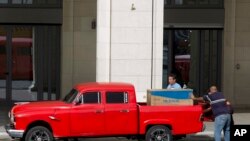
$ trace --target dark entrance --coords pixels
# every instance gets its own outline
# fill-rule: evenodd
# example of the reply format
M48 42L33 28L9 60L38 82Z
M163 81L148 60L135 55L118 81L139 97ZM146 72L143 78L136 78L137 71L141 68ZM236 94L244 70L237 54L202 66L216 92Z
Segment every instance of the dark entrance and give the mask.
M0 124L7 122L7 114L14 102L25 101L48 100L59 99L60 95L60 52L62 16L62 0L0 0L0 75Z
M178 29L172 30L164 29L164 44L163 77L163 87L166 87L167 81L167 75L174 72L177 76L178 82L182 85L187 84L196 91L197 95L201 95L205 93L208 88L212 85L217 85L220 89L221 85L221 68L222 46L222 30L218 29L204 29L200 30L194 29Z
M8 102L12 100L21 101L28 101L35 100L36 94L30 95L26 92L32 84L33 77L32 48L33 48L32 41L32 28L23 26L0 26L0 64L1 68L0 69L0 81L1 99L5 99Z
M0 67L0 104L5 102L9 104L15 101L29 101L58 99L60 96L60 51L62 16L62 0L2 0L0 3Z
M0 95L0 99L1 103L11 103L17 101L27 101L48 100L59 99L60 87L60 26L30 26L8 25L1 25L0 28Z

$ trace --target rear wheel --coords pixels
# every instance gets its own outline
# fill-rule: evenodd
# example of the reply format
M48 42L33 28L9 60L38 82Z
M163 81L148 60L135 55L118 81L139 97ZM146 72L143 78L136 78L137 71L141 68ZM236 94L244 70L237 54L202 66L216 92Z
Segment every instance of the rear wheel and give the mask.
M146 136L146 141L173 141L171 132L168 127L160 125L157 125L152 127L147 131Z
M45 127L41 126L38 126L31 128L27 133L25 137L25 141L53 141L54 139L52 134L50 130L49 130Z

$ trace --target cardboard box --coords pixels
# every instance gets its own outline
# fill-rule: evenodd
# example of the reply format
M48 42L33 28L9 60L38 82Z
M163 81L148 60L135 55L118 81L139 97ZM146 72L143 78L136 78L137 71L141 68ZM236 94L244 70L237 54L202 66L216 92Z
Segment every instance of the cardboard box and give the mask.
M164 89L151 89L147 90L147 104L152 106L161 105L193 105L193 100L189 97L193 94L193 90L191 89L170 89L172 90Z

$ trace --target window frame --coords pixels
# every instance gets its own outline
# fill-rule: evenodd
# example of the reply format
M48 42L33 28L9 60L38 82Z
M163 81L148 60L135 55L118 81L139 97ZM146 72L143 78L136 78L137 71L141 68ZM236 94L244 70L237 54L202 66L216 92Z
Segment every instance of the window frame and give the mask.
M38 3L38 1L37 0L33 0L31 4L29 3L24 3L24 0L21 0L21 3L15 3L11 2L14 0L7 0L7 3L0 3L0 8L62 8L63 0L56 0L56 3L55 4L51 4L50 5L49 0L45 0L45 2L43 3Z
M101 104L102 103L101 92L99 91L88 91L86 92L82 92L80 96L79 95L78 100L80 105L93 104ZM94 94L92 93L97 93L97 99L98 97L97 102L98 103L84 103L84 96L86 95L90 95L90 93Z
M128 104L129 102L129 95L127 91L106 91L105 93L105 97L106 99L105 100L106 104ZM119 95L116 93L122 93L123 95L123 103L119 102L109 102L108 100L108 96L109 94L114 95ZM114 94L115 93L117 94Z
M195 3L193 4L187 5L189 4L184 4L184 1L183 4L175 4L175 0L164 0L164 5L165 9L170 9L175 8L179 9L179 8L181 9L186 8L190 8L192 9L199 8L197 9L202 8L209 8L213 9L216 8L214 9L219 8L224 8L224 0L219 0L219 3L217 4L212 4L211 5L210 0L208 0L208 4L200 4L200 1L199 0L195 0ZM169 1L169 3L168 5L166 1Z
M223 29L217 28L210 28L212 29L206 28L164 28L164 33L166 38L163 39L167 41L164 44L163 50L168 50L165 55L167 57L165 58L163 53L163 74L162 72L163 79L162 84L163 88L166 88L168 80L166 79L169 74L171 73L175 66L174 49L175 35L175 31L180 30L196 30L197 32L197 40L195 41L199 46L199 47L196 52L199 52L198 56L199 60L198 64L195 69L196 69L197 74L196 79L190 82L192 82L195 88L196 94L196 96L202 96L206 91L209 86L209 85L206 84L214 84L220 88L222 87L222 69L221 65L222 63L222 55L223 57L222 48L223 48L222 43L223 34ZM217 57L216 57L215 61L211 61L211 58L209 61L209 68L213 68L210 66L216 64L210 62L216 62L217 68L215 73L209 70L209 73L205 73L204 70L204 61L205 57L204 50L206 47L209 48L209 57L212 58L214 57L212 52L210 51L216 51L213 49L216 49L217 54L216 52ZM206 82L205 76L209 76ZM216 76L215 79L213 79L213 76ZM216 42L218 44L213 44ZM213 81L216 80L216 82Z

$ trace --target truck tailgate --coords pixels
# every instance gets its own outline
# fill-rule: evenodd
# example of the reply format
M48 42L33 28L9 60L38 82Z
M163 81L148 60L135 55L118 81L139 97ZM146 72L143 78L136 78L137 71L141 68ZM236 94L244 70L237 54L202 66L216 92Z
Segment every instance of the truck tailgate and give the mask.
M172 130L172 134L174 135L189 134L194 133L201 132L203 128L203 123L201 120L202 111L202 107L200 106L139 106L139 112L140 134L144 134L148 127L152 126L153 125L166 125Z

